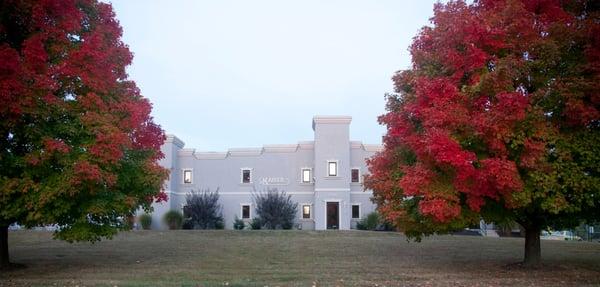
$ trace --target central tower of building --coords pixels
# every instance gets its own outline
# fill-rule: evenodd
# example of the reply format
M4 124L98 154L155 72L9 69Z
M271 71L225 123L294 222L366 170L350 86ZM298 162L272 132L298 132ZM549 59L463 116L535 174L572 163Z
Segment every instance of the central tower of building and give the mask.
M352 118L348 116L315 116L313 119L314 141L314 183L315 197L314 201L315 211L314 215L315 223L315 229L319 230L328 229L350 229L350 216L348 211L350 202L350 150L349 127Z

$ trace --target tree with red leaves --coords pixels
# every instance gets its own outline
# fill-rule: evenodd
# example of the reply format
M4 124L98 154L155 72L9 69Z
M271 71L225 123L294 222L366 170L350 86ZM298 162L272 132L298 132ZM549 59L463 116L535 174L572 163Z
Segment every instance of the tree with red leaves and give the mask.
M541 260L540 233L546 227L563 228L600 219L600 8L597 1L515 0L481 0L469 5L460 0L438 5L434 7L433 27L423 27L410 48L413 64L411 69L398 72L393 78L396 93L388 96L387 113L379 118L380 123L387 126L383 150L368 162L370 173L366 178L366 187L374 190L374 198L380 212L409 236L419 240L421 236L455 231L484 219L488 222L517 222L526 230L524 266L538 266Z
M153 201L166 199L160 188L168 173L157 162L163 156L159 149L165 138L163 131L150 116L151 104L143 97L133 81L129 81L125 69L131 62L132 55L128 48L120 39L122 31L110 5L92 0L4 0L0 5L0 269L9 267L7 228L14 223L26 226L56 224L58 228L55 237L69 241L96 240L114 235L117 231L129 228L128 220L140 207L149 210Z

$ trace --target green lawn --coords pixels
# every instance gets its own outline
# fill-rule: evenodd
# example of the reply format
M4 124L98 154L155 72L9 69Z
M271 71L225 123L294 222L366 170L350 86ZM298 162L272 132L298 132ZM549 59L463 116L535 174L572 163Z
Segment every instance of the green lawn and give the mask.
M285 286L332 286L416 286L567 286L600 286L600 243L549 241L542 241L544 267L539 270L524 270L512 264L522 258L523 240L515 238L487 238L463 236L437 236L425 239L422 243L407 242L405 237L397 233L348 231L315 232L307 231L139 231L123 233L113 239L94 244L84 243L71 244L52 239L50 232L18 231L9 234L11 261L26 264L27 268L0 274L0 286L38 285L79 286L97 285L104 286Z

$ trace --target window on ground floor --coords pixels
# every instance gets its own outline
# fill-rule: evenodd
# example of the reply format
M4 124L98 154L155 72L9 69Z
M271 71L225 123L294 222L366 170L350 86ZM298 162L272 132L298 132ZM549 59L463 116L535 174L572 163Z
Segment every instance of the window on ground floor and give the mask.
M352 217L353 219L357 219L360 218L360 205L354 204L356 205L352 205Z
M250 217L250 205L242 205L242 219L249 219Z
M303 205L302 208L302 218L305 219L310 219L311 217L311 206L309 205Z

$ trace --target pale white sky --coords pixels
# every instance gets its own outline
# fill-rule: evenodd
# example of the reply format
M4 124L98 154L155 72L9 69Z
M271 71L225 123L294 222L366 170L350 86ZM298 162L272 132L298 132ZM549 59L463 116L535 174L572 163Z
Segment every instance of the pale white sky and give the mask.
M409 45L421 26L428 25L435 1L361 0L294 0L290 1L272 0L245 1L239 0L201 1L111 0L124 32L123 41L128 44L134 55L133 65L129 68L130 78L136 81L144 96L151 100L155 119L167 133L174 134L183 140L187 147L205 151L222 151L234 147L259 147L265 144L286 144L314 138L310 120L315 115L352 115L351 139L371 143L379 143L385 130L377 122L377 117L385 111L384 93L393 91L391 77L394 72L410 66Z

